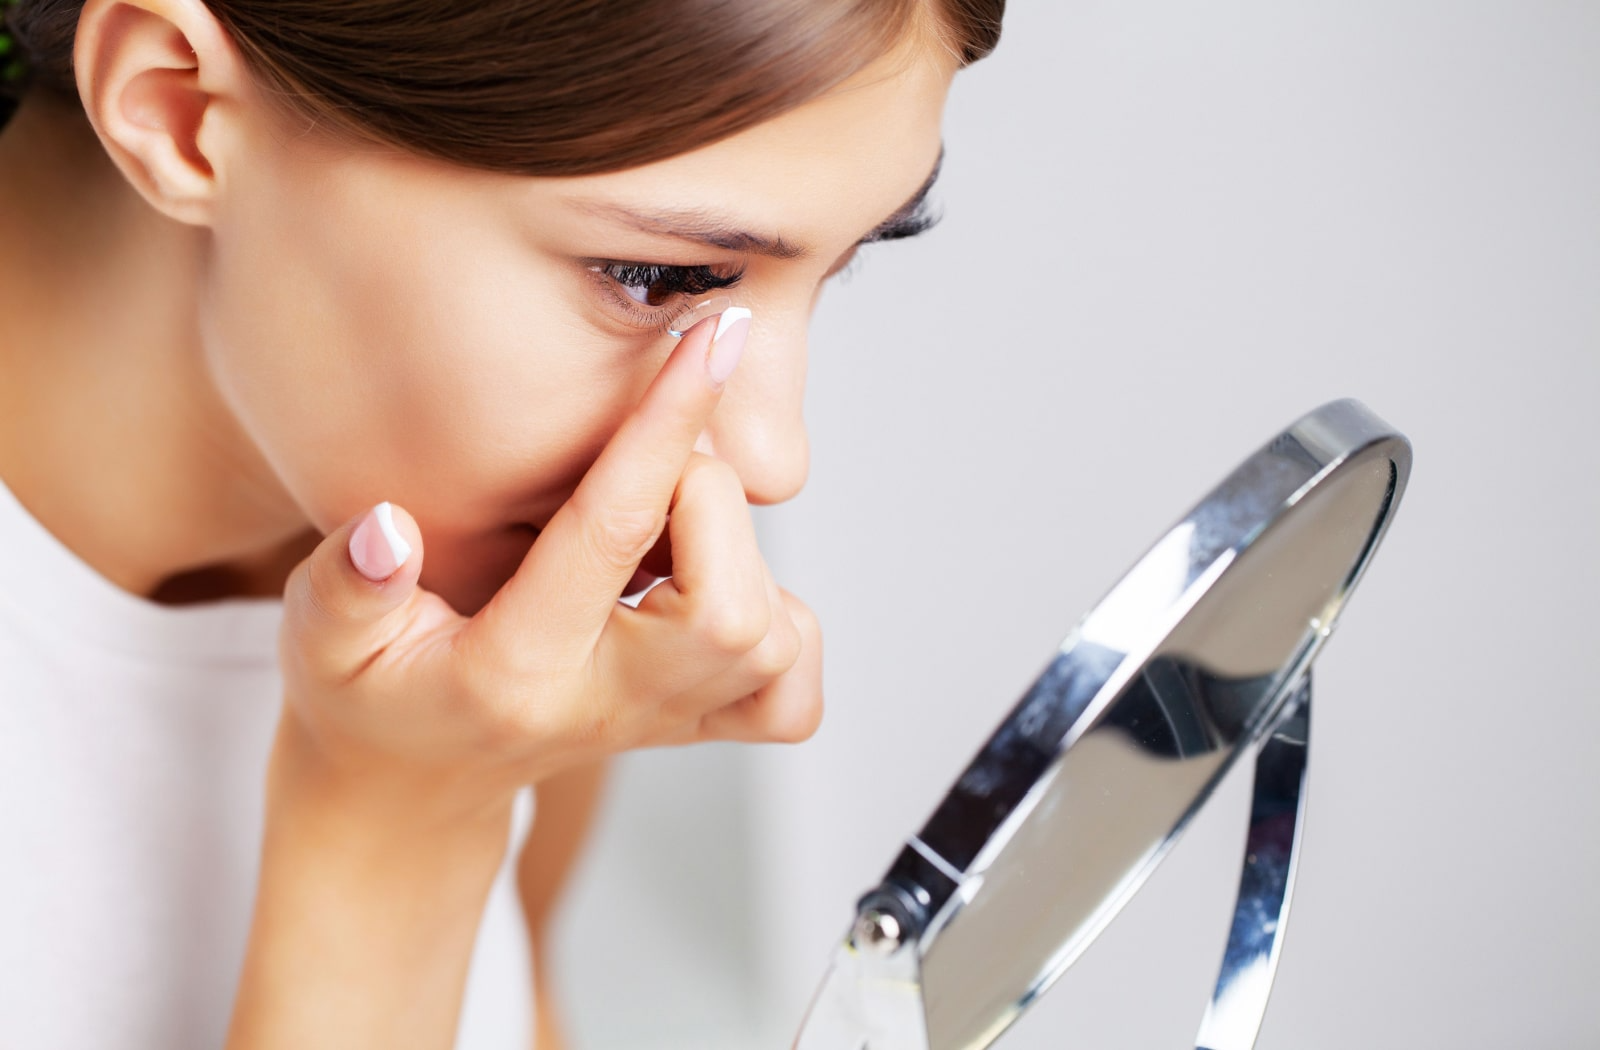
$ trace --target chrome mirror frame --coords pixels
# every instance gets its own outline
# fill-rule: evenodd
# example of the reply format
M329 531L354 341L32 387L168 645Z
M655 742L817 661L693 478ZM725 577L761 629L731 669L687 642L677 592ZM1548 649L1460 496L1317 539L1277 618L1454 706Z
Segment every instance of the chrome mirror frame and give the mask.
M1260 1029L1283 941L1303 824L1313 662L1386 532L1408 481L1412 459L1410 442L1359 402L1343 399L1307 414L1244 462L1164 536L1078 625L875 887L864 896L793 1045L795 1050L979 1050L990 1045L1065 971L1143 884L1238 757L1256 757L1252 809L1233 922L1216 986L1196 1038L1200 1050L1251 1050ZM1118 848L1070 846L1093 829L1115 828L1125 840Z

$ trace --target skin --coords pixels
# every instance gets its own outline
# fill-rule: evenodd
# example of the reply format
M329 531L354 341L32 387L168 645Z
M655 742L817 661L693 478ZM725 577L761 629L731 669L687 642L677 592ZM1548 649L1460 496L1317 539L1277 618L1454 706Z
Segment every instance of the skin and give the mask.
M659 373L677 341L628 321L586 265L596 259L746 268L733 299L755 313L744 357L694 442L695 451L729 466L748 504L777 504L801 490L809 463L802 409L808 320L824 281L848 260L858 240L918 191L935 162L954 58L920 35L823 97L729 138L627 172L559 179L485 173L346 142L286 122L269 109L225 34L197 0L89 0L74 55L86 117L44 93L29 97L0 142L0 460L0 476L42 524L106 578L136 596L171 603L282 593L290 573L324 538L380 499L403 506L428 546L419 585L471 618L517 573L537 533L564 504ZM550 910L595 804L601 771L588 761L541 782L540 819L519 862L519 883L534 945L545 944ZM763 258L641 231L612 213L701 210L804 250L797 258ZM427 959L444 958L439 945L471 940L472 923L460 918L447 934L431 930ZM439 843L383 846L422 872ZM310 864L312 853L279 849L274 864ZM434 883L415 899L450 900ZM461 900L472 901L481 881L466 880Z

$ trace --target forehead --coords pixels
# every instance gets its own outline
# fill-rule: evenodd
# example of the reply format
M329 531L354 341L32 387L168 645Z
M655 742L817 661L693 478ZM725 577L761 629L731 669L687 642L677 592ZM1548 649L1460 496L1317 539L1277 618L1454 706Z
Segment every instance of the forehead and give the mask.
M641 210L715 210L733 220L774 231L800 243L825 243L844 235L857 236L886 217L921 186L939 156L942 112L956 62L938 50L924 47L886 55L823 96L728 138L648 165L603 175L547 180L543 189L574 210L597 203Z

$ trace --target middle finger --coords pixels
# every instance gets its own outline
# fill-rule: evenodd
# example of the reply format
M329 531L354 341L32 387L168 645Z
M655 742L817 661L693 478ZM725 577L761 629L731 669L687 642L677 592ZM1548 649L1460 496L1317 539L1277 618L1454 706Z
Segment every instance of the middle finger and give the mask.
M768 574L741 483L731 466L710 456L694 452L679 483L669 518L672 576L648 592L634 609L618 603L601 641L598 654L614 683L634 695L658 699L675 695L714 676L762 643L772 626L774 612L768 590Z

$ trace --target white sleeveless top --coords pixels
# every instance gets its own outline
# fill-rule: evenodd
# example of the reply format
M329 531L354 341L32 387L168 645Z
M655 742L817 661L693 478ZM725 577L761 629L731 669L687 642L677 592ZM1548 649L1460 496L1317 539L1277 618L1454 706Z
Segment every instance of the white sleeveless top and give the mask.
M234 599L204 605L161 606L112 585L48 532L0 481L0 1047L63 1050L199 1050L223 1045L249 926L262 830L263 776L281 697L276 651L281 599ZM519 796L507 858L492 891L474 955L457 1050L524 1050L533 1039L530 965L514 881L515 856L532 817L531 792Z

